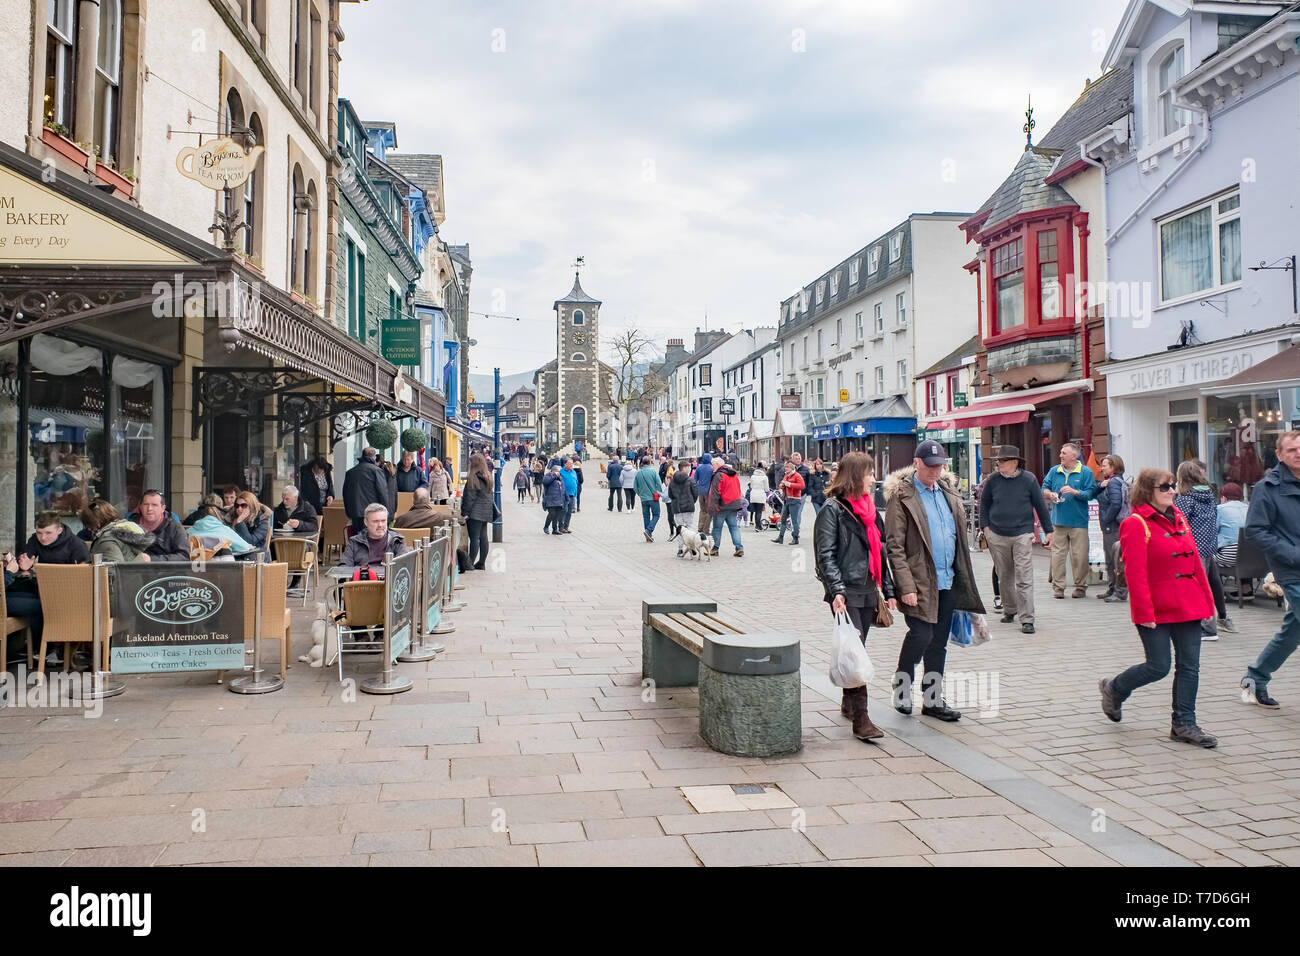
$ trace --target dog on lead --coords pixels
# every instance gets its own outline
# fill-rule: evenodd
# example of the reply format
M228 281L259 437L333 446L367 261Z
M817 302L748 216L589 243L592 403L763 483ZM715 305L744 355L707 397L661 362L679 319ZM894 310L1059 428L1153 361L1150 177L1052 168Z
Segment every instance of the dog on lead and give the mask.
M680 526L680 549L678 553L678 557L694 556L696 560L711 561L711 552L714 546L712 536L707 534L702 535L696 530L686 526Z

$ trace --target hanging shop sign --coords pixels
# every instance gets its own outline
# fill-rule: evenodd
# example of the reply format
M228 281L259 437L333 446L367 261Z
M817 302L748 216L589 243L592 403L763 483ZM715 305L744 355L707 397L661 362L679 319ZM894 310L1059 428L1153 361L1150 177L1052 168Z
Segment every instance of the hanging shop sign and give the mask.
M193 180L210 189L223 190L240 186L248 180L264 150L264 146L256 146L246 151L230 137L219 137L197 147L183 147L177 155L176 164L178 171L184 176Z
M395 365L415 366L420 364L421 325L419 321L407 319L382 319L381 324L382 357Z
M169 673L186 671L243 670L245 663L244 564L212 562L202 566L182 563L120 563L114 565L115 581L109 668L115 673Z

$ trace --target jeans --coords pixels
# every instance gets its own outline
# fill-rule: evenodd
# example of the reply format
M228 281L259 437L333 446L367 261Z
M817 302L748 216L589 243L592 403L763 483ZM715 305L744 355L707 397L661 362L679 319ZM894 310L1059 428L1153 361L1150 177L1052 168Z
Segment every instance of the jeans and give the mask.
M623 509L623 496L621 493L622 488L609 488L608 511L614 511L617 502L617 509L620 513Z
M1106 556L1107 576L1109 585L1107 594L1114 594L1121 598L1126 598L1128 593L1124 570L1118 530L1111 532L1103 531L1103 548Z
M545 508L547 516L544 525L543 531L546 533L552 529L557 533L562 528L563 516L563 506L551 506Z
M1153 628L1137 627L1145 652L1146 662L1129 668L1116 677L1111 684L1111 690L1121 704L1137 688L1161 679L1169 673L1172 645L1175 671L1173 691L1172 724L1177 725L1196 724L1195 705L1199 681L1199 663L1202 633L1199 620L1183 622L1158 624Z
M470 518L466 521L470 563L476 567L482 570L486 562L489 545L488 529L490 522Z
M714 516L711 530L715 549L720 543L720 534L724 522L729 530L734 547L738 551L743 549L740 530L739 512L732 510L719 513Z
M750 516L756 530L760 528L760 523L765 506L763 503L750 503L749 508Z
M5 596L6 609L8 616L28 619L33 641L40 642L43 626L43 617L41 601L38 592L33 589L27 589L20 586L12 590L6 589ZM7 639L0 635L0 640Z
M1254 688L1265 689L1274 672L1284 663L1300 643L1300 620L1295 609L1300 605L1300 582L1283 585L1287 606L1280 628L1261 652L1254 664L1247 668L1244 681L1250 681Z
M821 503L813 499L812 504L814 511L815 518L819 513L823 506L824 508L824 499Z
M787 498L783 507L780 527L778 534L778 540L784 539L787 522L791 528L792 537L797 540L800 534L802 509L804 500L803 496Z
M1003 610L1006 615L1019 615L1020 624L1035 623L1035 608L1033 588L1032 533L1010 536L999 535L990 528L986 528L985 535L994 564L994 572L998 581L1007 580L1010 586L1003 598L1004 605Z
M572 516L575 510L576 502L576 496L567 496L563 514L562 525L562 530L568 530L571 522Z
M946 652L956 597L951 589L937 591L938 607L936 622L932 624L906 614L907 606L900 603L908 629L901 648L894 683L895 703L910 702L912 682L917 662L925 661L922 681L923 707L939 707L942 700L942 678L946 661Z
M641 502L643 521L643 525L646 532L653 533L660 518L660 504L657 500L649 499L643 499Z

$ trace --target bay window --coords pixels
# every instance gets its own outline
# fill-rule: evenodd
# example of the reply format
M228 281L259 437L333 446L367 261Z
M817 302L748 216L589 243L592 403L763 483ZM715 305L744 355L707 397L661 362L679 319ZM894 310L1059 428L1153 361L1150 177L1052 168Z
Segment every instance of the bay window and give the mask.
M1239 283L1242 275L1240 206L1240 192L1234 190L1159 223L1161 301L1166 302Z
M1057 234L1055 230L1045 230L1037 233L1037 242L1040 298L1040 317L1044 320L1060 318L1062 314L1060 291Z
M1001 332L1024 324L1024 271L1023 238L1017 238L994 249L993 254L993 278L996 295L996 330Z

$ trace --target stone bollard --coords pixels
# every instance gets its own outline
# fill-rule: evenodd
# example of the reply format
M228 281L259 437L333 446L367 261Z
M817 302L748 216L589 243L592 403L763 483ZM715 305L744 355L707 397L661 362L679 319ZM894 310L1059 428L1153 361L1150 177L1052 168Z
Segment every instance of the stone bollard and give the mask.
M769 757L795 752L801 748L802 725L801 714L800 639L782 634L720 634L704 638L703 654L698 669L699 721L701 736L714 750L736 756Z

